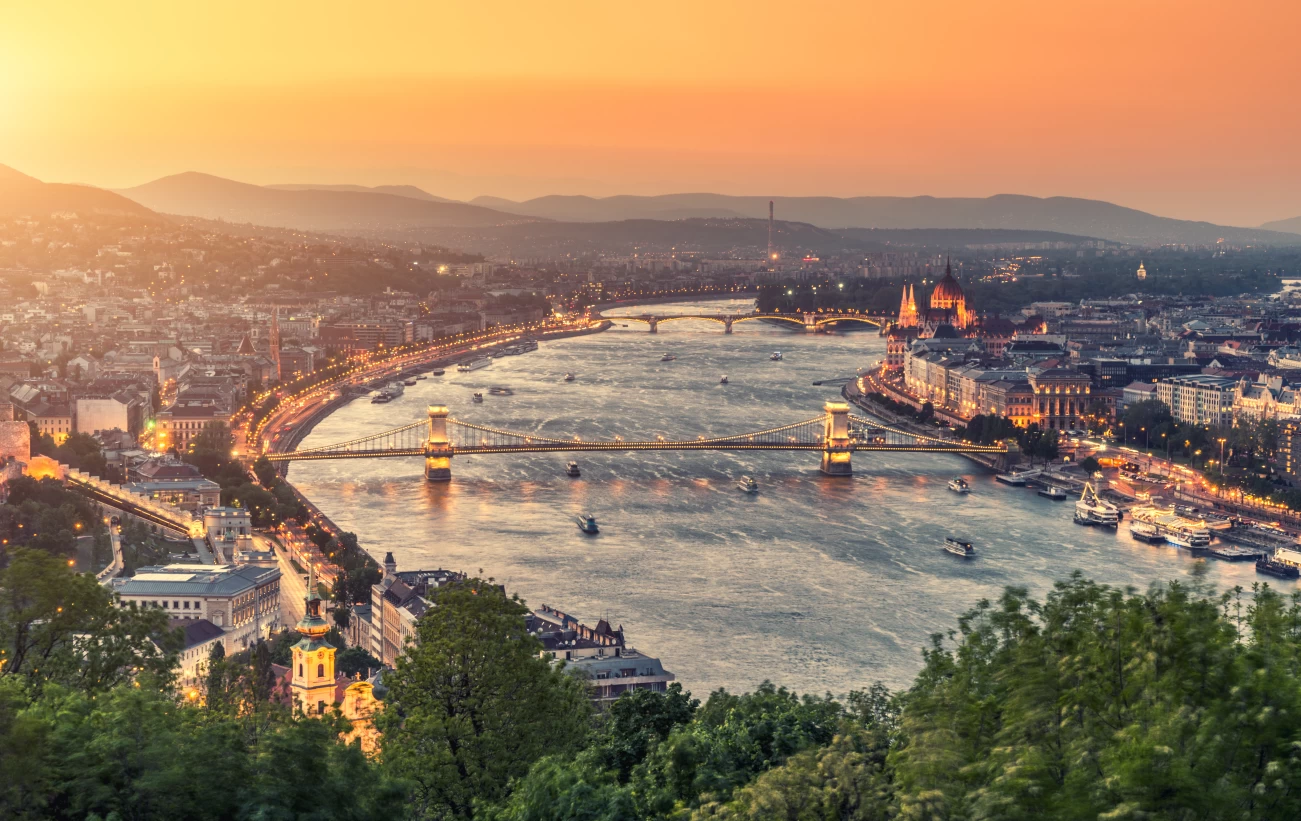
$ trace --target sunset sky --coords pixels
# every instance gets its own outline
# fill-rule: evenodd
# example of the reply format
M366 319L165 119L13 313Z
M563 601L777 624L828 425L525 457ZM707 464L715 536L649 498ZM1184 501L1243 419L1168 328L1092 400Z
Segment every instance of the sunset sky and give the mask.
M46 180L120 187L191 169L258 183L296 182L413 183L442 196L715 192L766 195L1066 195L1105 199L1165 215L1247 225L1301 214L1301 4L1291 0L1228 2L891 0L770 2L449 2L19 3L0 0L0 162Z

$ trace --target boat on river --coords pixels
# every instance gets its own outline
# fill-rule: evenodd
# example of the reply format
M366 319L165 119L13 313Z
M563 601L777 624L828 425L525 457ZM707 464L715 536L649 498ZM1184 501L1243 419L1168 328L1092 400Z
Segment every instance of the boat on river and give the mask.
M441 368L437 368L431 371L432 376L442 376L446 373L445 369Z
M783 354L780 352L773 352L770 356L770 361L783 361Z
M484 400L483 394L480 392L476 392L472 394L472 401L476 403L482 403Z
M948 489L960 494L965 494L970 492L970 486L962 476L956 476L948 482Z
M1162 508L1151 506L1139 506L1130 511L1133 521L1151 525L1170 544L1190 550L1204 550L1211 544L1211 532L1204 521L1187 518L1176 511L1174 507Z
M1128 528L1132 538L1150 544L1157 544L1165 542L1165 538L1155 527L1150 524L1143 522L1133 521Z
M1076 503L1074 517L1076 523L1089 526L1118 527L1120 522L1120 513L1119 508L1101 499L1091 483L1086 483L1081 497Z
M737 483L737 487L741 490L747 493L754 494L759 492L759 487L755 479L749 476L742 476Z
M720 379L720 384L724 385L728 384L729 381L727 375L722 375Z
M1256 571L1263 574L1286 579L1296 579L1301 575L1301 571L1298 567L1271 559L1261 558L1255 563Z
M1061 487L1054 485L1048 485L1047 487L1041 488L1037 491L1037 495L1055 501L1064 501L1067 497L1067 492Z
M403 395L405 390L405 387L402 381L394 381L385 385L372 400L372 403L386 403Z
M947 537L944 544L943 549L952 554L967 558L975 557L975 550L974 546L971 542L954 538L955 537Z
M578 463L574 461L567 462L566 473L567 476L576 478L581 476L581 472Z
M576 375L573 373L566 373L563 380L565 382L572 382L576 379Z
M577 524L579 529L586 534L594 534L599 533L599 527L593 514L580 514L577 518Z
M457 365L458 372L468 372L480 369L491 364L492 360L488 357L479 357L474 359L464 361Z
M1026 471L1002 473L995 476L996 481L1011 486L1024 487L1028 480L1038 476L1041 471L1033 470L1026 470Z
M666 353L661 357L660 361L665 362L676 361L676 356L670 353Z
M1208 548L1210 544L1210 538L1209 533L1202 535L1169 532L1164 535L1165 541L1173 546L1185 549L1193 552L1202 551Z

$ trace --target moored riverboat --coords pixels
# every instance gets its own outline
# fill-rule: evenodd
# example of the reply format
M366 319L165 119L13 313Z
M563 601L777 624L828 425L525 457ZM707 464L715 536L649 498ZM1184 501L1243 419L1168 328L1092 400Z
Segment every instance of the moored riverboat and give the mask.
M1074 522L1088 526L1118 527L1120 522L1120 512L1117 507L1101 499L1091 483L1086 483L1080 499L1075 503Z

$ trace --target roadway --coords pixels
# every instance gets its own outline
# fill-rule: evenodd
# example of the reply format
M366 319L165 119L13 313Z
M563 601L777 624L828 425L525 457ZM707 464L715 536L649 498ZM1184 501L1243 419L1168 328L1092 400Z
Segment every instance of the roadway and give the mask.
M280 587L280 623L282 627L291 628L301 620L305 613L305 603L307 582L304 574L300 574L294 567L288 552L275 540L255 533L253 537L258 551L273 550L277 558L281 572Z
M449 364L454 360L476 351L487 351L532 335L541 338L559 333L570 334L590 328L595 323L585 322L568 325L543 325L502 332L498 335L467 341L463 344L439 350L424 349L377 363L365 369L312 389L310 398L287 401L271 413L262 430L262 441L267 451L281 450L280 443L289 431L308 420L343 391L363 387L371 382L392 377L415 366L427 367ZM254 457L245 424L238 424L236 430L236 450L250 459Z

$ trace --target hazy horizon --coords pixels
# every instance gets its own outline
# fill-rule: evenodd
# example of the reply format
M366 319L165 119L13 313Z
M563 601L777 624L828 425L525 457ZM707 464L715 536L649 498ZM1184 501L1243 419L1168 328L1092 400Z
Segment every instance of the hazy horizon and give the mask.
M760 196L884 196L984 197L1002 193L1099 199L1169 217L1247 226L1301 215L1300 97L1293 87L1301 58L1288 39L1301 21L1295 5L1260 9L1209 1L1193 8L1102 2L1077 7L1008 1L976 6L949 0L905 8L754 2L739 4L664 3L649 9L580 2L560 8L487 3L453 8L378 3L366 7L228 4L217 12L158 3L64 14L41 7L10 8L0 39L0 162L44 180L123 188L188 170L259 184L410 184L459 201L485 195L521 200L548 194L612 195L699 192Z

